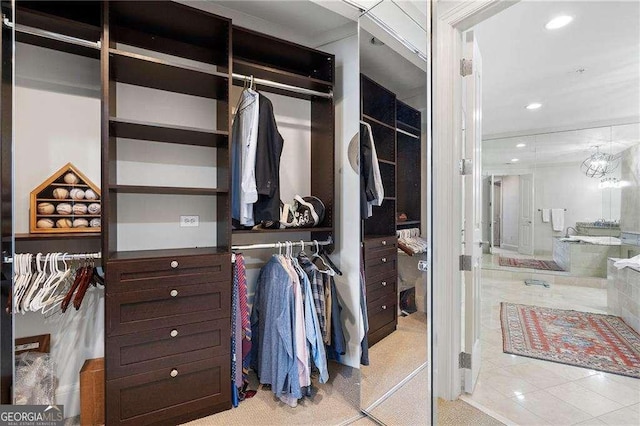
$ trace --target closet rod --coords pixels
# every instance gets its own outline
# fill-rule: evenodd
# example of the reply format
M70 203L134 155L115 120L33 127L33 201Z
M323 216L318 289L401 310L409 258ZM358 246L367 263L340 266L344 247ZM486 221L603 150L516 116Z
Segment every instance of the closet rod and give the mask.
M254 244L250 245L246 245L232 246L231 249L234 250L243 250L260 249L279 248L283 248L285 247L284 243L280 242L278 243ZM288 241L290 245L295 247L314 246L316 245L316 241ZM334 242L330 236L327 240L323 241L317 241L318 246L325 246L330 245ZM304 230L310 230L313 228L304 228Z
M299 87L264 79L258 78L253 78L254 84L272 87L290 91L302 94L316 96L325 98L330 99L334 97L332 92L327 93ZM246 75L234 73L232 75L233 79L247 81L252 77Z
M543 210L544 209L537 209L538 212L539 210L539 212ZM565 209L562 210L567 211L566 207ZM548 209L551 210L553 209Z
M101 42L99 41L94 42L74 37L52 32L22 25L17 24L17 25L12 22L3 14L3 22L6 27L15 29L15 31L64 42L96 49L101 49Z
M420 137L403 130L399 128L396 128L396 131L407 136L417 139L420 139Z
M93 253L71 254L64 254L64 256L59 257L59 261L74 260L100 259L102 259L101 252ZM5 256L3 259L3 263L13 263L13 257L9 256ZM35 256L34 259L35 261Z

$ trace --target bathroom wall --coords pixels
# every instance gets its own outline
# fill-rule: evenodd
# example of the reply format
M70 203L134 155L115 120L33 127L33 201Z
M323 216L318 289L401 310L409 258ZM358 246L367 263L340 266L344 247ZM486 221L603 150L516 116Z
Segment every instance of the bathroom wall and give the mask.
M622 152L621 180L628 184L621 189L621 212L620 221L621 231L640 232L640 143Z
M530 173L534 173L534 235L535 255L552 255L552 237L564 235L564 232L556 232L552 230L551 223L542 223L541 213L537 209L550 208L566 208L565 217L565 227L574 226L576 222L591 222L602 218L617 217L615 209L610 209L610 202L604 203L603 189L599 188L599 179L589 178L580 171L580 162L570 163L530 166L506 166L498 168L488 168L483 172L487 175L520 175ZM635 195L635 201L630 201L631 197L629 194L627 203L635 204L636 216L639 209L640 195ZM640 230L640 218L634 217L636 229ZM638 171L638 163L636 158L636 183ZM503 195L503 202L509 202L507 196ZM503 241L507 241L507 236L503 235ZM503 217L503 224L508 220ZM504 233L506 225L502 225ZM515 242L517 246L517 233Z

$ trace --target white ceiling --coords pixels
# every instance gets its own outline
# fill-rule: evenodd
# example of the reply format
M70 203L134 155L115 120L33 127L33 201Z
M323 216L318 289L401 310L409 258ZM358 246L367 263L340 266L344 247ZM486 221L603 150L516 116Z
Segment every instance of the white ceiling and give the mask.
M483 62L483 132L485 136L509 133L525 133L545 129L589 127L588 123L619 122L623 119L627 122L639 121L640 107L640 1L541 1L523 0L475 27ZM560 14L568 14L575 18L570 25L555 31L547 31L544 26L548 20ZM540 102L544 107L534 111L525 110L525 106L532 102ZM578 69L585 69L584 73L577 73Z
M361 72L398 95L402 99L412 98L417 94L422 94L426 104L426 73L418 67L385 45L381 46L377 46L370 43L372 35L361 29L360 34L360 68ZM421 106L412 105L419 109Z

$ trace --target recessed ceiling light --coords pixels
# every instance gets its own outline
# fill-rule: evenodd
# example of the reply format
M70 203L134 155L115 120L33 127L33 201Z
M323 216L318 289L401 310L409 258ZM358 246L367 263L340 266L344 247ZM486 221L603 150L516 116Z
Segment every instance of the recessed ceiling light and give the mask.
M573 18L573 17L566 15L561 15L550 20L544 27L548 30L553 30L561 28L567 25L572 22Z
M511 162L517 162L520 160L518 158L515 158L511 159Z
M520 143L515 146L518 148L522 148L526 146L526 144L522 143Z
M531 110L539 109L542 105L541 103L531 103L526 106L526 109Z

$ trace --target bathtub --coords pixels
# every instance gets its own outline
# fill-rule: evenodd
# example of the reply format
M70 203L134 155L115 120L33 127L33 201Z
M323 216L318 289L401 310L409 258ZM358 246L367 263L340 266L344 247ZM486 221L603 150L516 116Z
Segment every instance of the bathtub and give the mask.
M619 238L606 236L582 236L578 235L567 238L557 237L553 238L553 259L558 265L575 276L596 277L607 278L607 259L613 257L620 257L621 249L621 242Z

